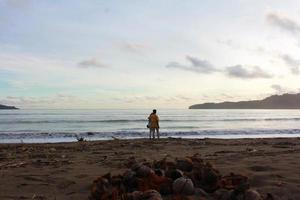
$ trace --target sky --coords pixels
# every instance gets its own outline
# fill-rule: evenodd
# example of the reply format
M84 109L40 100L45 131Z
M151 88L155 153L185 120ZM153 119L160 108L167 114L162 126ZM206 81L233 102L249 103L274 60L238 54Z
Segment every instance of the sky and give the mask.
M273 94L296 93L300 91L300 1L288 0L121 0L0 0L0 104L13 105L23 108L120 108L124 109L139 108L186 108L195 103L230 101L261 99Z

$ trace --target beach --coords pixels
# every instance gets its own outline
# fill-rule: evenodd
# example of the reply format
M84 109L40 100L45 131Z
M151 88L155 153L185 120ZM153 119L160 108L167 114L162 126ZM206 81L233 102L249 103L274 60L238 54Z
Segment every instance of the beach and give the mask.
M146 139L123 140L117 139L105 141L97 141L42 144L0 144L0 199L88 199L92 182L98 177L109 172L116 174L122 173L126 168L125 164L129 158L135 157L138 161L152 161L168 157L172 159L199 154L204 161L209 161L223 176L232 172L249 177L251 187L264 195L270 193L279 199L300 199L300 138L236 139L193 139L167 138L153 141Z
M0 200L300 200L300 57L297 53L300 49L300 1L243 0L235 1L221 0L163 1L159 0L143 1L116 1L0 0Z

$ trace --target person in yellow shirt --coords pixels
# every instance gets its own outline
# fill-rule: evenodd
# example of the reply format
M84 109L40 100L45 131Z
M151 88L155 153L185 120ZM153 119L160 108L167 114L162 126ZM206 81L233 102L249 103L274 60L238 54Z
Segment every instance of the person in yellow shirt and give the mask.
M157 112L155 108L148 118L149 122L150 123L146 126L150 129L150 139L155 139L155 130L157 135L158 140L160 136L159 133L159 118L156 113Z

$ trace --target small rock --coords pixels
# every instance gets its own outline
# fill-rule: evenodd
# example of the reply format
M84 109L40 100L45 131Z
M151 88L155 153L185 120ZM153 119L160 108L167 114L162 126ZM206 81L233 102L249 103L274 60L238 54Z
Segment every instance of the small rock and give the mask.
M148 190L144 192L142 196L141 200L163 200L160 194L160 193L155 190Z
M262 198L260 194L255 190L250 189L245 192L244 200L262 200Z
M177 168L183 171L188 172L192 171L193 167L193 163L191 159L189 158L186 158L182 159L178 159L176 162L176 168Z
M165 173L166 177L170 178L174 181L179 178L182 177L183 177L183 172L180 170L176 169L172 169L172 170L165 171L167 172Z
M221 200L226 200L230 199L231 193L231 191L229 190L224 189L220 189L218 190L213 193L213 197L216 199Z
M154 171L156 175L160 176L164 176L165 175L164 170L160 169L155 169Z
M147 177L152 173L154 173L152 169L149 167L145 165L141 165L137 168L136 168L135 172L136 171L137 178L138 177L142 178Z
M56 148L52 148L54 147L50 148L51 153L52 152L55 152L56 150Z
M173 191L175 194L192 195L194 194L195 190L194 185L191 179L183 177L176 179L173 183Z
M198 197L208 197L208 195L203 189L199 188L195 188L195 195Z

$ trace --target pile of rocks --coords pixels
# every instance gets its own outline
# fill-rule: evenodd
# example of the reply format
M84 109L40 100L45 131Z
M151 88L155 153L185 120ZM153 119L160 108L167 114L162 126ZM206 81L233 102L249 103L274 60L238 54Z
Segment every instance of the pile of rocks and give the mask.
M106 174L94 180L89 198L91 200L178 200L274 200L272 195L268 194L264 197L255 190L251 189L248 181L248 177L232 173L223 177L209 162L205 162L198 154L170 161L166 158L158 161L148 162L137 162L135 158L130 158L126 164L127 170L121 175L111 176L111 174Z

